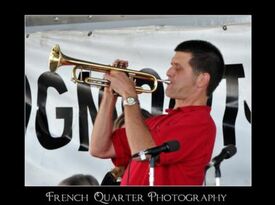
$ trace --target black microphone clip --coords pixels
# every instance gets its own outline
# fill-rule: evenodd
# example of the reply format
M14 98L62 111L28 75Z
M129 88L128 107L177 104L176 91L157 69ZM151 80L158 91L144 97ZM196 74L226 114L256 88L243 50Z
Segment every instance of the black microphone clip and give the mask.
M140 157L141 160L145 160L146 159L146 155L152 155L150 156L154 157L158 155L162 152L170 152L177 151L180 147L180 145L178 141L174 140L175 141L170 141L162 144L162 145L155 147L144 150L137 153L131 156L133 157L131 158Z
M222 149L221 153L213 158L209 164L208 163L207 169L213 166L217 167L221 165L220 164L224 159L228 159L232 157L232 156L236 154L237 150L236 146L232 144L230 144L228 145Z

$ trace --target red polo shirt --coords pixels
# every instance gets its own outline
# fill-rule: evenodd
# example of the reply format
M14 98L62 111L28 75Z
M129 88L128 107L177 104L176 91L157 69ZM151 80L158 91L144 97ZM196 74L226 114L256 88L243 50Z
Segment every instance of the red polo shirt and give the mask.
M202 185L204 178L204 171L205 167L210 161L214 145L216 133L216 126L210 114L210 107L206 106L189 106L173 109L165 110L169 113L150 118L146 120L146 124L157 146L161 145L167 141L178 140L180 144L180 148L178 151L167 153L161 153L155 167L154 182L155 185ZM129 165L124 174L122 180L121 185L149 185L149 161L141 161L131 160L131 154L127 139L126 133L124 128L116 130L113 134L112 139L116 154L116 158L111 159L116 166L122 165L125 166Z

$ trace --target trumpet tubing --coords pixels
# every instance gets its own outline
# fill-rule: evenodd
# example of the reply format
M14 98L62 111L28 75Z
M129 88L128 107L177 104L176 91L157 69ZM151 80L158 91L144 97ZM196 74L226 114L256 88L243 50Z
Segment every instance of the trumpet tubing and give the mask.
M105 73L112 71L118 71L127 73L130 78L135 79L142 79L154 82L153 83L153 87L150 89L145 89L141 87L136 86L136 91L140 93L150 93L154 92L157 88L159 82L169 84L170 82L169 80L165 80L157 79L154 75L144 72L128 69L120 68L108 65L101 64L77 59L64 55L61 51L59 45L55 45L51 50L49 57L49 68L51 72L56 72L57 68L58 68L64 65L74 65L72 72L72 80L76 83L82 83L96 86L103 87L109 86L109 81L104 79L97 78L91 77L86 77L83 81L83 79L79 80L77 74L78 69L83 70Z

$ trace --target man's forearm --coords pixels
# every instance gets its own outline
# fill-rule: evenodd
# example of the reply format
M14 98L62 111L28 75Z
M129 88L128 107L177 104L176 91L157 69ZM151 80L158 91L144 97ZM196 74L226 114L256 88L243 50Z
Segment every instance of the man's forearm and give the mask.
M99 110L96 117L92 132L90 146L90 153L95 156L104 158L107 157L111 157L109 152L112 146L111 136L113 129L113 111L115 106L116 100L116 98L107 93L104 93L100 106ZM112 156L115 153L111 153Z
M134 154L142 150L144 150L155 146L155 143L146 125L145 124L141 114L140 108L138 104L134 105L124 107L125 116L126 132L128 140L128 141L132 154Z

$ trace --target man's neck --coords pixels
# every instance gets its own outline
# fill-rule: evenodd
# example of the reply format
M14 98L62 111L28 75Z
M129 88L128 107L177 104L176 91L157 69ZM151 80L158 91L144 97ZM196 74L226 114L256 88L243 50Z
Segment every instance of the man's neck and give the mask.
M175 104L174 109L179 108L177 107L193 106L198 106L207 105L207 98L206 96L202 96L202 97L194 99L190 98L186 99L177 99L175 100Z

